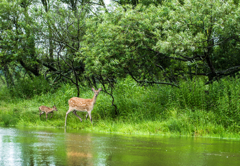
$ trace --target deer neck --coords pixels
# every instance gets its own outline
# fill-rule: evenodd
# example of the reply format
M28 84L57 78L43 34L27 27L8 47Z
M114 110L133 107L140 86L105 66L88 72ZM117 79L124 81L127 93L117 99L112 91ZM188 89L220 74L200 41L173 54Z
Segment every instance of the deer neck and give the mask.
M93 106L95 104L97 97L95 94L92 99L93 101Z

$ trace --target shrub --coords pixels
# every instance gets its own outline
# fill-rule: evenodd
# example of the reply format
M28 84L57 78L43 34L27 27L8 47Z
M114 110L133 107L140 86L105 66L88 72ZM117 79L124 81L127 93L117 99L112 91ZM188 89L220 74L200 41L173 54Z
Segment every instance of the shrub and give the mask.
M42 93L46 93L52 90L53 90L49 83L44 78L40 77L34 77L33 79L31 78L25 78L17 81L14 87L12 87L10 92L12 96L12 97L28 99L28 98L32 98L33 96L38 95Z

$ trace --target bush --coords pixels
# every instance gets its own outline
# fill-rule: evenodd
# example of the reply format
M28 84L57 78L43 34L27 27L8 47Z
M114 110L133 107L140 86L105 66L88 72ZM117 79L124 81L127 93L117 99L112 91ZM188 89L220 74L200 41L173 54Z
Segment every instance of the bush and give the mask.
M32 96L43 94L41 93L46 93L52 90L53 90L49 83L43 78L41 77L34 77L33 79L31 78L26 78L17 81L14 87L12 87L10 93L12 97L28 99L34 97Z
M5 112L1 114L0 115L0 120L3 124L5 126L15 126L19 120L19 114L18 112L14 110L13 112Z
M103 92L100 93L92 113L94 127L98 126L99 130L132 132L135 130L148 131L152 133L156 132L167 132L200 136L204 135L228 132L240 133L240 116L239 112L240 106L239 98L240 90L240 79L236 78L227 78L206 86L203 80L199 79L192 81L184 81L180 82L180 88L163 85L144 86L140 86L129 77L118 82L115 87L114 94L115 103L118 109L118 116L114 116L114 107L110 105L112 100L110 96ZM68 108L67 100L76 95L76 91L75 87L69 84L63 84L55 93L51 93L52 88L43 80L36 79L34 80L24 80L15 87L19 87L19 91L15 90L14 96L20 95L23 97L35 95L31 100L19 100L16 98L4 98L8 89L0 90L0 95L3 100L0 103L0 125L8 126L17 125L26 125L53 126L60 127L64 125L65 115ZM92 130L90 120L84 120L86 113L78 113L83 120L81 124L79 120L73 113L68 116L68 127L80 129L85 128ZM42 105L51 106L56 103L58 110L51 119L45 120L45 117L39 118L38 106ZM81 87L80 98L93 98L93 93L90 87ZM114 126L118 126L123 129L118 129ZM37 95L39 92L42 95Z

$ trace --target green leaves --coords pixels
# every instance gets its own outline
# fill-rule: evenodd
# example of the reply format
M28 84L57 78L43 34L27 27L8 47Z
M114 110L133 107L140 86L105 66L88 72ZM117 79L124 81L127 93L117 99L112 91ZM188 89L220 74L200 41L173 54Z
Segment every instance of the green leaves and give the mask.
M88 30L85 38L86 42L82 50L86 58L85 62L91 61L97 69L93 72L98 72L107 71L116 73L117 75L121 74L125 75L123 67L129 66L132 60L138 57L135 51L140 47L145 46L144 42L149 42L149 39L144 31L145 30L150 30L151 27L148 19L143 16L137 11L129 9L126 13L122 8L118 8L116 13L104 14L98 19L103 21L97 25L95 23L96 19L88 19ZM101 63L101 66L97 65ZM99 60L94 60L97 58ZM147 20L146 22L143 20Z
M161 1L161 5L151 5L151 3L146 6L141 4L132 6L128 5L116 5L108 12L99 10L88 4L78 1L78 5L68 1L55 0L39 5L33 1L29 1L26 6L20 6L18 1L13 0L9 1L4 0L0 5L1 18L0 22L1 28L0 40L2 65L9 64L23 67L26 71L30 71L36 75L40 75L47 71L48 75L53 74L55 78L60 80L69 79L78 86L78 82L91 82L92 78L108 80L110 78L124 78L130 74L134 80L141 82L147 81L150 82L165 81L176 82L180 78L187 78L189 74L194 75L199 73L212 79L221 75L227 69L237 65L240 60L239 55L240 51L239 44L240 18L239 14L240 10L236 3L229 1L189 0L181 1L177 0L165 1ZM27 63L23 63L23 59L27 59Z
M218 44L228 42L233 34L239 34L239 29L233 27L239 27L239 23L236 21L238 17L236 14L239 9L230 1L224 1L188 0L180 4L178 0L174 0L170 2L163 2L161 6L148 5L148 7L141 5L137 5L134 9L130 6L116 8L112 13L103 13L97 18L88 19L87 24L87 30L82 51L86 66L94 66L86 70L90 73L93 72L96 74L109 74L124 77L126 73L132 73L132 76L139 78L156 79L156 75L162 72L171 72L175 71L176 66L181 66L182 70L188 70L189 66L199 68L203 71L209 71L209 68L214 68L210 62L214 59L208 59L208 63L205 59L198 57L216 57L215 50L219 50ZM204 63L207 63L207 68L202 67ZM168 59L168 61L162 61L163 57Z

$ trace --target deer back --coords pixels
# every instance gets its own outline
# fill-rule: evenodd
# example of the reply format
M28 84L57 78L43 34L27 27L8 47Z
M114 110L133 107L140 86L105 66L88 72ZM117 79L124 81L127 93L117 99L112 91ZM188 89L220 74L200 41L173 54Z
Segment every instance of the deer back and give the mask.
M54 110L57 111L57 110L56 106L53 106L53 108L50 108L46 106L40 106L39 109L40 110L46 113L48 113L54 111Z
M74 98L69 99L68 103L70 108L75 109L79 111L88 111L92 109L93 107L93 99L85 99L76 97L72 97Z

